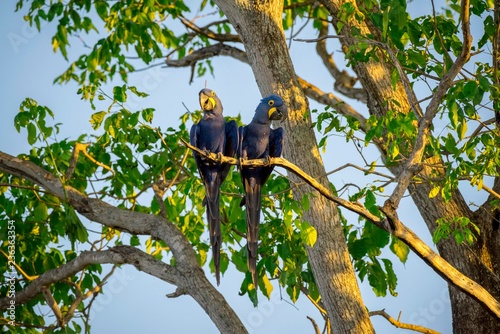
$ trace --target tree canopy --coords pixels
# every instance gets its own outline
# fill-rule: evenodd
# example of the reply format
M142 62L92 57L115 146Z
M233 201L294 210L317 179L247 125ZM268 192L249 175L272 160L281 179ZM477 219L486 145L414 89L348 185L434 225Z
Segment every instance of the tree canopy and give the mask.
M16 10L26 12L25 20L42 31L48 21L56 27L51 46L66 59L68 66L53 82L78 86L76 94L88 103L92 131L61 140L57 135L61 126L50 108L27 96L14 120L14 128L25 135L31 150L16 157L0 151L1 255L8 262L0 262L3 272L0 305L5 312L1 322L9 324L9 306L15 301L14 323L4 327L4 332L39 331L90 332L89 317L93 301L106 291L106 282L120 265L128 265L178 287L170 297L188 294L203 308L221 332L245 332L244 324L199 268L212 267L202 200L205 194L187 142L190 125L200 119L200 111L187 109L177 122L158 125L153 121L160 111L150 107L135 108L135 103L149 94L128 82L131 75L139 71L170 71L178 67L191 69L191 78L179 86L210 76L217 78L216 56L228 56L251 68L262 96L273 91L283 96L291 111L286 127L285 159L272 161L288 171L272 175L264 190L258 269L260 294L256 292L246 265L244 208L240 207L242 185L235 168L221 188L223 251L221 258L221 273L233 268L240 272L240 292L257 305L259 298L271 296L276 281L293 303L303 294L318 308L326 326L335 332L374 331L369 316L360 297L355 275L368 283L376 296L397 296L398 281L393 261L406 262L410 249L449 283L455 333L497 329L500 313L499 251L500 149L499 4L489 0L431 2L428 10L413 16L405 1L272 1L267 5L258 1L202 1L192 6L182 1L73 1L18 0ZM328 74L332 83L326 92L294 70L294 63L310 61L293 53L297 45L308 46L317 70ZM438 252L410 229L400 202L408 195L421 215L413 218L429 230ZM340 144L351 155L329 172L321 160L336 156ZM75 43L82 43L86 51L79 56L70 52ZM49 320L38 308L46 304L56 320ZM225 115L242 124L241 116L229 111ZM252 112L261 96L256 96L252 105L241 107ZM349 307L354 315L334 314ZM468 195L473 190L483 193L480 199Z

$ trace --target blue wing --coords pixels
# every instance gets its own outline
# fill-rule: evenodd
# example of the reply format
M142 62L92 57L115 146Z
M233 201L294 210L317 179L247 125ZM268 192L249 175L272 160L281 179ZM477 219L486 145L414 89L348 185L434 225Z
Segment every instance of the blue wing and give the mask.
M222 182L222 166L202 158L198 154L193 152L196 164L201 178L206 190L206 194L203 203L206 207L207 220L209 224L209 232L217 284L220 285L220 251L222 240L220 225L220 215L219 211L220 193L220 186ZM211 138L205 134L201 133L201 126L197 124L191 128L190 135L190 141L192 145L199 148L212 147L211 142L218 139L217 137ZM224 132L219 135L224 136Z
M268 153L269 157L280 157L282 153L284 140L284 131L282 127L270 131L269 144ZM262 185L264 185L267 181L270 175L274 169L274 166L270 166L268 167L262 167L261 171Z

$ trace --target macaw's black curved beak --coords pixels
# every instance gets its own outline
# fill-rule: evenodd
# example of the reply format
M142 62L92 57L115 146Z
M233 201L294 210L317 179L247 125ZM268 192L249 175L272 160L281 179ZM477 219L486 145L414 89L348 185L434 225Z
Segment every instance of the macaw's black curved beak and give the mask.
M279 120L283 121L287 118L288 114L288 111L285 105L280 105L282 106L271 108L269 111L269 119L272 120Z

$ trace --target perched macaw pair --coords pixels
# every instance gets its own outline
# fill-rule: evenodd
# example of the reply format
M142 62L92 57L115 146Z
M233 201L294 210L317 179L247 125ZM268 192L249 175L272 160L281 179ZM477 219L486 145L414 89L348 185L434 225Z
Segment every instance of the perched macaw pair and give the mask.
M271 95L261 100L255 111L252 121L246 126L238 127L234 120L226 122L223 116L223 109L221 101L211 89L202 89L199 94L199 102L203 112L203 118L190 129L190 143L201 150L230 157L236 156L240 159L260 159L270 157L279 157L282 152L284 136L283 128L271 129L271 120L284 120L287 115L287 109L283 102L282 98L276 95ZM261 189L269 177L274 168L273 166L261 167L246 167L240 166L240 172L246 196L241 200L241 206L246 205L247 239L247 264L252 276L253 283L256 289L258 276L256 270L261 201ZM206 207L206 211L212 249L217 284L220 284L220 251L222 240L220 227L219 208L220 187L229 171L231 165L210 161L194 153L194 157L202 180L206 189L206 196L203 202Z

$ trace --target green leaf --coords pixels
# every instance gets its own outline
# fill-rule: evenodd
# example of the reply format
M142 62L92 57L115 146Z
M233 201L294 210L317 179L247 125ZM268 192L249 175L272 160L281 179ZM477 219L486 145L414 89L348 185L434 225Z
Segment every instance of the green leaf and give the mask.
M96 130L100 127L107 113L105 111L102 111L92 114L90 121L91 124L93 129Z
M105 21L108 15L108 5L106 1L96 1L95 4L95 8L97 13L102 20Z
M302 205L304 212L305 212L309 211L310 207L309 197L306 193L302 198Z
M473 99L478 92L478 84L474 81L468 81L464 86L463 91L465 95L471 99Z
M404 264L407 260L410 249L409 248L406 244L396 237L392 236L392 240L391 242L390 249L399 259Z
M374 250L378 254L381 248L385 247L389 242L390 238L390 234L386 231L378 227L374 224L370 222L366 222L365 227L363 231L363 237L370 241L369 242L370 246L375 245L376 250L370 249L374 247L370 247L367 252L371 255Z
M238 271L242 272L246 272L248 268L247 269L246 256L246 250L245 248L241 248L239 252L233 252L232 255L231 259L235 266Z
M140 244L141 244L139 239L137 235L132 235L130 239L130 246L140 246Z
M270 300L271 294L274 288L267 276L267 275L264 274L260 279L259 282L259 286L261 289L263 294Z
M66 229L68 237L73 244L75 241L79 241L82 243L86 242L88 238L88 233L86 229L77 215L73 207L69 206L70 205L65 205L66 215L67 224Z
M395 91L396 87L396 86L399 81L400 77L399 75L399 71L395 68L394 68L391 73L391 80L392 86Z
M458 123L457 132L458 136L460 140L463 140L467 131L467 123L463 118L459 124Z
M384 39L386 38L388 29L389 19L389 13L388 11L384 11L382 15L382 35Z
M434 186L431 190L429 194L429 197L430 199L435 197L439 194L441 187L439 185L435 185L437 186Z
M292 302L296 302L299 296L300 292L298 285L287 286L286 290Z
M364 239L357 239L348 245L348 248L349 252L354 259L360 259L364 257L366 255L368 247L367 248L366 240Z
M395 297L398 295L395 291L397 284L397 277L393 269L393 266L391 261L387 259L382 259L385 268L388 286L390 294Z
M400 150L398 145L396 142L392 142L389 147L388 154L391 160L394 161L398 156L400 152Z
M457 147L457 143L454 137L450 134L449 133L445 140L445 147L448 152L452 154L456 154L458 152Z
M449 111L448 115L453 128L456 128L459 122L459 106L455 101L451 101L450 105L449 106Z
M152 108L146 108L141 111L141 115L145 122L151 123L153 119L154 113L154 109Z
M376 198L374 194L371 190L367 190L366 193L365 200L364 204L368 211L377 216L380 216L381 214L376 202Z
M46 220L48 216L48 210L47 205L43 202L38 202L35 206L33 212L33 218L38 222L42 222Z
M317 286L314 282L310 282L308 287L309 295L315 302L319 301L320 297L319 291Z
M37 138L37 131L36 127L33 123L29 123L27 127L28 135L28 142L31 146L32 145L36 142Z
M220 270L223 275L227 270L229 266L229 260L228 255L224 252L223 251L220 255Z
M368 266L368 280L370 285L377 296L382 297L387 294L387 287L386 276L378 261L375 260L372 264Z
M317 238L317 232L315 228L311 226L308 222L304 221L301 221L300 226L300 236L302 241L308 246L313 247L316 242Z
M113 89L113 96L115 100L122 103L126 101L127 97L126 91L126 87L125 86L119 87L121 86L115 86Z

